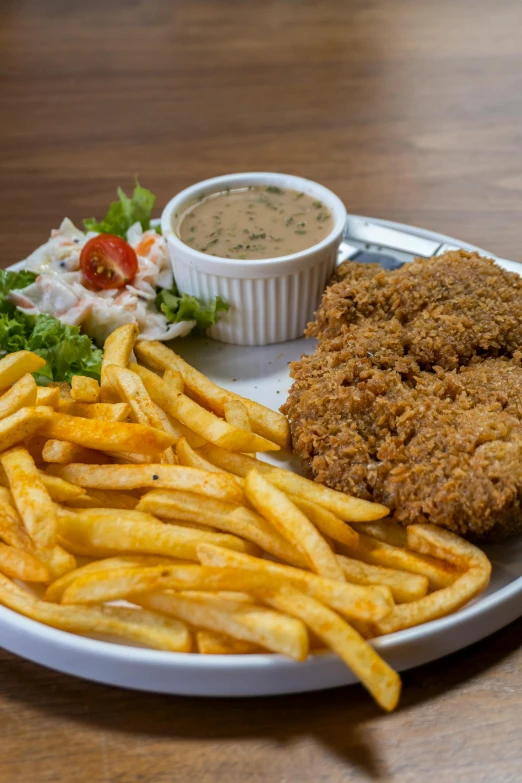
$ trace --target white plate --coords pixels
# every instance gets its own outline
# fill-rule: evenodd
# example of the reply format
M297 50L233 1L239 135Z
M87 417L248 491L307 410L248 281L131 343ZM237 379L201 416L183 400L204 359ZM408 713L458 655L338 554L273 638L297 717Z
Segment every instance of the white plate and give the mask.
M78 636L47 627L0 606L0 642L2 647L25 658L59 671L106 684L162 693L201 696L259 696L311 691L355 683L355 677L335 655L328 653L311 656L305 663L296 663L278 655L206 656L162 652ZM487 552L493 563L492 583L484 594L454 615L376 640L374 645L388 662L399 671L423 664L463 648L496 631L522 615L522 536L488 548ZM190 338L177 342L176 349L188 360L218 383L275 409L284 401L290 384L288 363L313 350L313 344L303 340L257 348L226 345L207 340ZM420 236L476 249L450 237L382 221L383 225L405 229ZM517 268L512 262L506 262L506 268Z

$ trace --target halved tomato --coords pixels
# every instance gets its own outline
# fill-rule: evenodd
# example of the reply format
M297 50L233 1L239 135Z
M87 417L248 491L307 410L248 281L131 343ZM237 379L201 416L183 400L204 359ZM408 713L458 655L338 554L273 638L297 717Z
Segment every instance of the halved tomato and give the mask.
M82 249L80 257L80 265L83 275L94 287L102 289L119 289L132 282L138 269L138 261L136 253L132 247L122 238L111 234L99 234L88 241Z

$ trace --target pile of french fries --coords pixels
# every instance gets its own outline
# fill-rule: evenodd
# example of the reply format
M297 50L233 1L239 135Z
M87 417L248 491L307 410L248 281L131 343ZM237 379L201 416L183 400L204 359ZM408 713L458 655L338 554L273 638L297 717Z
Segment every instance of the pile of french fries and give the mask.
M71 383L37 387L32 374L45 363L35 354L23 350L0 359L0 604L42 623L75 633L115 636L163 650L209 654L281 653L299 661L323 647L336 651L385 710L393 710L400 696L400 679L366 640L426 622L455 611L487 587L492 566L480 550L446 530L419 523L406 529L386 521L387 508L333 490L256 458L254 454L289 447L289 426L284 416L217 386L160 342L138 342L134 325L116 329L106 341L100 384L90 378L74 376Z

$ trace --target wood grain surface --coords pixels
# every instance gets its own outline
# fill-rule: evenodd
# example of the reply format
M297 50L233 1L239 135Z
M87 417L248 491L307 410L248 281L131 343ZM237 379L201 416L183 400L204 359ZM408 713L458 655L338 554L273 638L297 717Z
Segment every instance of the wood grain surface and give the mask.
M130 187L134 176L157 193L160 206L179 189L202 178L232 171L281 170L317 179L336 191L351 212L402 221L449 233L521 262L522 150L522 4L517 0L441 0L437 3L400 0L267 0L261 3L240 0L6 0L1 4L0 241L2 265L17 261L42 242L66 214L74 220L102 213L118 185ZM82 682L0 653L0 783L339 783L346 781L390 781L394 783L518 783L522 778L520 727L522 720L522 625L522 620L470 649L404 675L402 704L393 716L382 715L360 687L309 695L244 701L177 698L135 693Z

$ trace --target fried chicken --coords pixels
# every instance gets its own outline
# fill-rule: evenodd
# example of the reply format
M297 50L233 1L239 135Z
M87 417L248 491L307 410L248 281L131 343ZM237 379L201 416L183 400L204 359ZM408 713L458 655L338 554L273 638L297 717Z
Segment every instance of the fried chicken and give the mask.
M477 255L462 251L427 260L418 260L392 272L348 262L338 269L335 282L327 289L315 320L307 330L320 341L316 352L291 366L293 385L283 409L290 421L294 447L308 475L331 487L388 505L396 522L434 522L475 540L495 540L522 530L522 278Z

